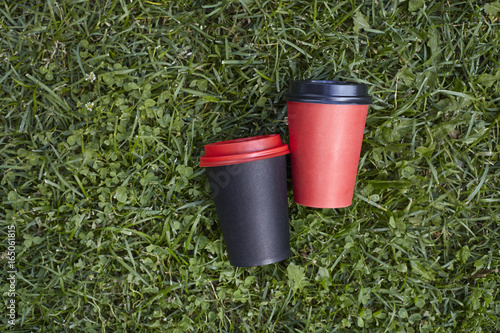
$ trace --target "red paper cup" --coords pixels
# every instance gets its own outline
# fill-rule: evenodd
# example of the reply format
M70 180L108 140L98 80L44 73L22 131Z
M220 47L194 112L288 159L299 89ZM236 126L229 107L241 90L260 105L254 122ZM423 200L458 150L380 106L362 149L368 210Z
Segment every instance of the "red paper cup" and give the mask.
M366 85L347 82L307 80L309 81L293 81L285 98L287 103L293 183L294 201L301 205L319 208L337 208L346 207L352 204L354 190L368 108L372 98L368 95Z

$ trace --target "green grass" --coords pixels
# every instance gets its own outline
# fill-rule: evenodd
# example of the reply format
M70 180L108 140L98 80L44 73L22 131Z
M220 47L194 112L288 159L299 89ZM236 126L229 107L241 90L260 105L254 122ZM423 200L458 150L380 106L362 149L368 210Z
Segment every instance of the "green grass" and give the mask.
M0 251L7 247L7 226L16 225L17 319L14 329L7 326L8 287L6 269L1 270L0 330L16 332L216 332L492 332L500 330L500 228L499 113L500 109L499 22L500 2L472 1L284 1L243 0L233 1L169 1L159 0L47 1L19 0L0 3L0 169ZM284 94L291 79L347 79L367 84L374 99L367 121L354 204L344 209L314 209L296 205L289 190L292 257L284 262L256 268L235 268L229 265L204 169L197 167L204 143L245 136L278 133L288 142Z

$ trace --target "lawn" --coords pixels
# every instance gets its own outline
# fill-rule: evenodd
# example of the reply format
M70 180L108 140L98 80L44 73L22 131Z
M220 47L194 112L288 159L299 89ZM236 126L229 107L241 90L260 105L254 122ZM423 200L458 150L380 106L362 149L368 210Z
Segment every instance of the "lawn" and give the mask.
M19 0L0 3L0 224L1 278L0 331L11 332L500 332L500 162L500 56L500 1L369 1L241 0L211 1L123 0L81 1L59 0ZM348 80L367 84L374 101L367 118L354 201L349 208L317 209L294 204L289 173L288 192L292 257L284 261L263 267L237 268L230 266L204 168L198 166L205 143L276 132L288 143L287 110L283 97L292 79ZM14 303L15 325L8 320Z

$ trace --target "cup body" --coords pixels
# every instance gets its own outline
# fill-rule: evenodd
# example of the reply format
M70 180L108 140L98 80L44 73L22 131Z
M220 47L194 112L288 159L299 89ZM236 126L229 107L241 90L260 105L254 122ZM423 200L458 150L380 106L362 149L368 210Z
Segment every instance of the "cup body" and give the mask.
M291 156L294 200L296 203L306 206L322 208L339 208L351 205L353 196L365 124L369 105L345 105L287 102Z
M286 96L287 104L290 143L294 201L301 205L320 208L337 208L346 207L352 204L354 190L368 108L372 98L367 94L367 87L363 84L346 82L306 80L292 82L289 92Z
M289 153L288 145L282 144L279 135L274 134L224 141L205 145L205 155L200 158L202 167L207 167L207 174L221 229L230 262L234 266L245 267L271 264L288 258L290 254L290 247L288 205L286 179L286 159L285 155Z
M289 257L290 251L288 204L286 190L286 174L285 155L271 158L238 164L207 168L207 173L222 233L230 262L234 266L244 267L265 265L281 261Z

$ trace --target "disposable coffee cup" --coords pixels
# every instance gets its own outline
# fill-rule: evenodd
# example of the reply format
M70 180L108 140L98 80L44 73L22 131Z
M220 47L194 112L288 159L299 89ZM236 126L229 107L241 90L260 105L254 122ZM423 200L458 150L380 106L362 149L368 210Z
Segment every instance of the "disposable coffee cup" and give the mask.
M294 202L305 206L321 208L335 208L346 207L352 204L353 197L368 107L373 101L368 94L367 85L340 81L303 80L292 82L286 95L290 143Z
M200 158L200 167L207 167L207 173L216 210L230 263L234 266L245 267L266 265L284 260L290 256L289 222L286 177L286 154L290 153L287 145L282 143L278 134L242 138L209 144L204 147L205 155Z

